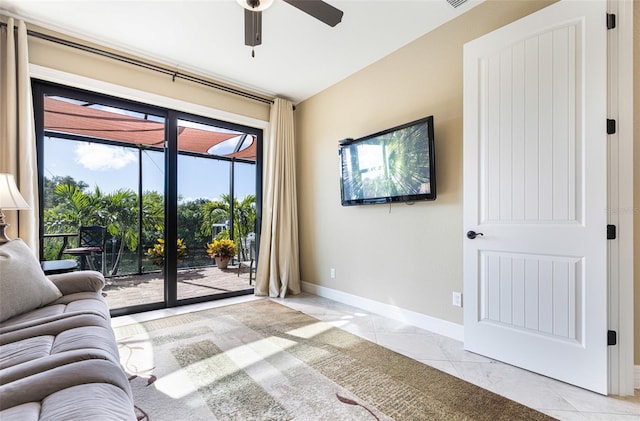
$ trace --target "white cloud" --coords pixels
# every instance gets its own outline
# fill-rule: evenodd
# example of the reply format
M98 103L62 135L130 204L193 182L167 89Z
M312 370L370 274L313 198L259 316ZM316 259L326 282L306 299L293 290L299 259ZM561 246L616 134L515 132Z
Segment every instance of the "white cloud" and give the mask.
M77 146L75 150L76 158L76 162L80 164L87 169L101 171L116 169L120 169L137 160L135 153L122 147L111 146L92 143L85 143Z

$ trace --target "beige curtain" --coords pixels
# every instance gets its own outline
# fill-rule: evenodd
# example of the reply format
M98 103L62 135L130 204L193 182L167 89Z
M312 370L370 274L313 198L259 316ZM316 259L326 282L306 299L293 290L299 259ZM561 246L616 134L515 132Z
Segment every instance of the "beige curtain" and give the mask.
M20 238L37 253L38 249L38 212L37 173L34 118L30 83L26 27L23 21L18 21L16 43L14 19L9 18L6 27L2 26L0 34L0 173L14 174L20 192L32 209L22 211L4 211L9 225L7 232L10 238Z
M284 298L287 293L296 294L300 293L300 282L296 185L295 171L296 169L294 139L293 106L291 102L281 99L276 99L271 109L269 134L264 152L263 201L259 263L257 269L255 295Z

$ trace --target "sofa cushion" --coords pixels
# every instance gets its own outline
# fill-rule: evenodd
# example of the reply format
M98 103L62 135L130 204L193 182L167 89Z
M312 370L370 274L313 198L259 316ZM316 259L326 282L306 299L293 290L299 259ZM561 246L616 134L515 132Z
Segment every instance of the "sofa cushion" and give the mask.
M99 420L103 421L110 420L120 421L136 419L131 405L128 405L124 390L110 384L91 383L83 385L74 386L54 393L46 398L41 402L31 402L9 408L0 412L0 419L4 421L43 421L50 420L54 421L65 420ZM83 399L78 399L79 395Z
M84 350L88 352L95 349L99 349L109 354L115 362L119 362L119 352L113 331L109 323L97 315L75 315L75 316L12 332L2 335L0 342L0 376L3 369L23 362L45 357L53 354L66 352L74 350Z
M31 402L28 403L9 408L3 411L0 411L0 418L4 421L38 421L40 417L41 407L41 403Z
M0 386L0 420L40 421L77 420L124 421L128 420L135 421L134 405L128 380L123 371L112 362L104 360L87 360L67 364Z
M136 417L129 397L123 389L108 383L88 383L67 388L54 393L43 400L39 421L77 420L124 421L130 420L135 421Z
M37 336L50 335L59 335L67 330L76 328L82 326L100 326L109 328L111 330L109 321L103 318L100 314L84 313L68 313L59 317L48 318L41 323L24 323L10 326L11 330L7 330L0 334L0 344L6 344Z
M0 346L0 380L4 383L6 382L1 374L4 369L37 359L46 357L50 355L55 336L51 335L27 338L23 340L1 345Z
M15 316L43 306L54 301L62 296L59 290L44 274L35 256L22 240L18 239L0 245L0 322Z
M11 342L35 335L41 335L42 329L51 330L50 324L62 324L60 329L74 327L66 323L77 323L68 319L83 318L85 323L92 325L96 324L92 317L98 317L102 319L98 322L110 324L109 311L105 299L98 293L78 293L64 296L48 305L11 318L0 323L0 344Z
M30 402L41 402L49 396L59 391L75 386L97 383L109 384L119 388L124 392L119 402L112 402L116 404L123 404L133 412L133 400L129 380L119 364L106 359L87 359L57 366L45 371L40 372L0 385L0 411ZM75 399L75 404L81 404L83 400L89 398L82 394L78 394ZM97 400L105 397L96 396ZM95 419L107 419L97 417Z

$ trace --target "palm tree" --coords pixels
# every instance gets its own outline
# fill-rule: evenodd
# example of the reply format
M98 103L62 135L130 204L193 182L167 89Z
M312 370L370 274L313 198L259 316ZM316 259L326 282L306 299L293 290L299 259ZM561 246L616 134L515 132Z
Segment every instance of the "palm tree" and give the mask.
M230 212L230 203L228 194L221 194L221 200L211 201L208 202L203 205L203 213L202 224L200 229L203 235L210 236L212 235L212 228L214 224L228 224ZM228 239L228 230L225 233Z
M211 236L203 234L200 228L203 220L203 209L205 204L209 202L208 199L200 198L193 200L179 203L177 211L178 231L178 235L191 250L188 261L184 262L189 266L198 266L210 261L210 259L206 254L204 246L208 241Z
M45 226L48 233L57 233L75 231L82 225L99 225L106 226L108 232L112 239L119 241L119 248L114 262L108 273L112 275L117 275L126 246L130 251L135 251L140 243L138 227L138 195L131 190L127 189L121 189L109 194L104 195L98 187L91 193L86 193L79 187L80 183L62 184L55 187L54 192L59 198L58 203L55 207L45 210L44 215ZM143 229L157 231L162 229L164 217L162 196L153 192L143 195ZM45 253L50 253L49 248L54 248L50 246Z
M250 233L255 231L255 220L256 216L255 195L246 195L240 202L237 198L233 198L233 239L240 241L239 251L244 259L245 248L243 242ZM201 231L204 235L211 236L212 232L212 228L214 224L226 223L230 220L231 206L230 194L222 194L220 200L212 201L208 202L203 205L203 221L201 227ZM230 238L231 234L228 228L217 235L216 239Z
M57 206L53 208L53 217L51 221L52 224L65 225L65 229L76 229L78 226L96 222L97 214L96 210L99 206L98 198L102 195L98 187L93 195L86 193L76 185L66 184L61 184L55 187L55 194L59 196L61 200Z
M235 226L238 234L236 238L238 238L240 242L239 252L243 260L246 260L247 256L245 254L249 246L246 242L249 234L255 232L256 210L256 202L255 195L247 195L243 200L236 204L234 211Z
M109 272L112 275L117 274L121 261L125 246L131 251L136 251L139 242L138 225L138 199L137 194L128 189L121 189L102 197L102 205L99 211L107 222L107 231L114 240L120 240L117 255L112 267Z
M118 253L110 272L111 276L117 274L126 246L132 253L142 246L139 236L139 208L138 195L129 189L121 189L103 197L102 206L98 213L104 214L104 219L108 220L107 229L112 238L119 241ZM163 231L164 222L163 196L156 192L144 192L142 199L142 227L143 233L151 231L155 233ZM157 234L152 237L157 239Z

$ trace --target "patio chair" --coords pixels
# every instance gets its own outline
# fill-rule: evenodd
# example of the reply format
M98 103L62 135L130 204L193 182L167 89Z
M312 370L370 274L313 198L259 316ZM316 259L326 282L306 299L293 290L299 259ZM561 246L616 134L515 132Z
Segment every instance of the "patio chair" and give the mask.
M81 270L85 270L88 266L92 270L97 270L104 274L105 264L105 255L106 227L102 226L82 226L79 228L78 241L78 247L66 249L63 253L79 257ZM98 269L96 259L96 255L100 255L100 268Z
M240 239L241 250L238 254L238 267L237 276L239 277L243 267L249 267L249 285L252 285L254 272L255 252L255 234L251 233L247 237L244 242ZM243 256L246 249L249 255L249 265L247 266L246 262L242 262L240 258L241 253Z
M249 285L252 285L253 279L253 275L255 270L253 266L254 266L254 260L252 257L248 266L246 266L246 263L240 262L238 262L238 269L237 276L239 277L243 267L248 267L249 269Z

